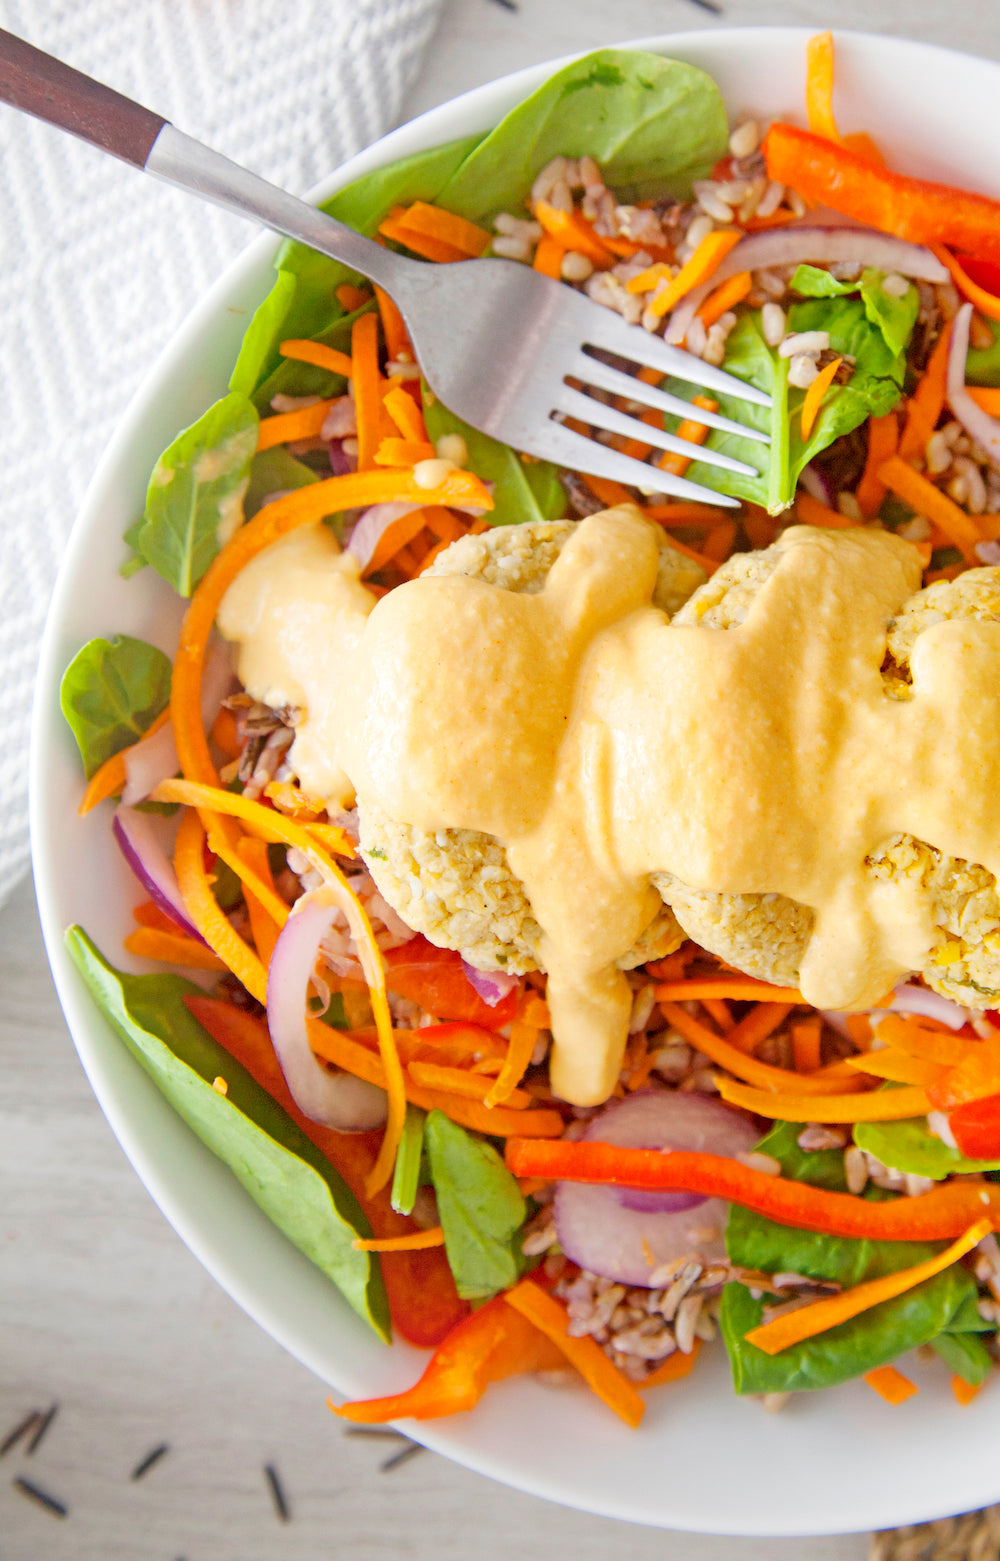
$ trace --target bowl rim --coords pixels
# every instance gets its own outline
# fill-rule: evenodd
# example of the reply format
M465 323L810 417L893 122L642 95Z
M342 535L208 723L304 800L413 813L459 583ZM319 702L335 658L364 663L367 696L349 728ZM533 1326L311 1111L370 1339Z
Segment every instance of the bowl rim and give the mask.
M61 745L57 690L66 662L63 626L73 600L75 578L87 553L102 506L114 501L116 475L160 400L162 384L186 344L211 327L219 313L277 251L281 239L265 232L252 239L192 308L157 357L128 404L94 472L70 534L49 607L40 654L33 712L29 772L31 850L43 935L58 994L75 1047L109 1125L151 1196L189 1249L243 1310L307 1367L328 1379L301 1337L302 1318L292 1320L239 1271L238 1242L224 1250L217 1230L208 1230L193 1212L191 1182L177 1186L174 1167L159 1164L102 1060L95 1036L107 1027L95 1012L65 952L56 865L55 802L49 783L53 759ZM844 1499L835 1499L803 1525L800 1512L790 1521L777 1511L768 1519L720 1511L693 1511L684 1504L625 1500L614 1491L583 1489L492 1452L454 1422L407 1424L407 1435L467 1467L517 1489L587 1512L660 1527L680 1527L692 1532L768 1537L833 1534L909 1523L940 1515L940 1497L911 1492L846 1510ZM499 113L586 50L527 66L468 90L389 132L313 187L306 198L317 201L395 157L428 148L495 123ZM784 47L804 44L816 28L779 26L730 27L648 35L606 47L645 49L667 54L731 49L760 35ZM961 51L913 39L836 29L837 42L875 52L886 47L916 59L951 57L966 73L976 64L998 83L1000 65ZM954 1465L956 1497L948 1510L986 1505L1000 1497L1000 1478L961 1481L962 1466ZM347 1392L358 1392L356 1377L337 1372ZM390 1353L424 1359L401 1344ZM599 1432L619 1458L618 1440Z

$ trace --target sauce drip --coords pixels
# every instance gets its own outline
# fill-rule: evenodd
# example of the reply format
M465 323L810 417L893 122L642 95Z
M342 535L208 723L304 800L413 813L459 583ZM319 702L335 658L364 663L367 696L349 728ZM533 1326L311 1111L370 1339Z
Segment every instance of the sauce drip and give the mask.
M615 961L632 946L660 904L649 875L662 870L703 891L781 894L813 909L816 921L801 968L802 994L819 1008L869 1007L900 975L920 965L934 938L927 906L908 883L887 885L864 871L865 857L897 831L1000 873L1000 791L995 784L995 692L1000 683L1000 624L972 620L939 622L920 635L911 660L912 698L891 699L881 676L889 621L920 584L919 556L911 545L884 531L789 528L776 545L781 557L737 628L674 625L651 603L657 575L657 531L633 506L623 506L582 520L536 595L515 594L462 575L420 578L391 592L376 605L324 531L286 539L250 565L222 604L221 631L241 643L240 675L255 696L305 706L291 758L305 789L329 796L326 778L342 769L357 791L395 819L426 832L464 827L502 840L540 926L554 1041L550 1070L555 1093L581 1106L606 1100L620 1072L631 992Z

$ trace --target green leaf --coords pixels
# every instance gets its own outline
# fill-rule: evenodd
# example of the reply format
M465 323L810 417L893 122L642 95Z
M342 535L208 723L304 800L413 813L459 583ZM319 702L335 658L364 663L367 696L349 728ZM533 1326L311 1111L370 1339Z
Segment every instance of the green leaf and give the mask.
M859 297L807 299L790 307L787 326L790 332L828 331L832 352L854 360L854 371L848 384L830 386L807 441L801 437L801 411L806 392L792 387L785 393L786 362L764 342L759 311L747 311L728 337L724 367L736 376L769 392L775 403L773 411L719 395L719 411L745 424L771 433L770 451L740 436L712 431L706 446L737 457L757 467L759 475L754 478L694 462L686 475L715 489L765 506L774 515L791 504L800 471L816 454L872 416L884 415L900 400L905 369L905 354L889 350L880 327L867 318L865 302ZM689 388L670 380L664 387L689 399Z
M408 1102L403 1130L397 1152L390 1196L391 1206L397 1213L408 1215L412 1212L420 1182L426 1114L419 1108Z
M492 526L563 518L566 513L567 500L555 466L543 461L526 462L511 448L474 429L442 405L424 385L422 389L425 420L429 438L433 443L446 434L460 433L466 444L469 468L485 482L494 484L494 509L485 517Z
M170 696L171 666L169 658L157 648L131 636L117 635L110 640L95 638L82 647L65 671L60 687L60 709L75 735L88 781L106 760L141 738L158 715L166 708Z
M525 1219L526 1204L515 1180L492 1145L464 1130L436 1108L427 1115L424 1137L448 1258L460 1297L472 1299L488 1298L513 1285L520 1276L522 1261L515 1237Z
M861 296L869 322L878 328L890 352L894 354L903 354L910 342L919 311L919 294L912 282L901 296L895 297L884 292L882 284L886 274L874 268L865 268L861 280Z
M589 153L597 162L608 185L625 201L660 196L688 198L693 179L706 177L727 148L727 116L719 90L709 77L693 66L641 51L603 49L574 62L552 77L527 100L509 113L466 159L439 193L444 208L477 221L501 212L521 210L537 173L555 156L575 158Z
M258 416L247 397L231 392L176 438L156 464L149 484L144 521L138 535L138 549L146 560L181 596L189 597L220 549L220 535L243 498L257 441Z
M854 1131L855 1143L881 1161L883 1165L907 1173L939 1180L956 1173L979 1173L1000 1169L1000 1160L977 1160L967 1158L931 1133L925 1117L880 1123L858 1123Z
M971 348L967 356L966 369L966 379L969 384L993 387L1000 387L1000 322L987 319L986 323L992 333L993 341L991 345L983 349Z
M346 393L347 383L346 378L329 370L291 358L281 358L253 392L253 402L262 415L267 415L271 409L272 398L279 394L295 396L315 395L330 398ZM332 324L314 334L311 340L347 353L350 352L353 325L360 316L371 312L376 307L373 300L366 303L350 314L338 313Z
M790 285L790 290L804 297L816 298L844 296L859 291L859 281L839 281L828 270L809 264L800 264L793 275Z
M106 962L83 930L75 926L66 933L66 948L98 1007L163 1094L196 1135L228 1166L243 1186L285 1235L335 1283L355 1311L387 1342L391 1336L388 1309L379 1268L369 1254L353 1250L355 1236L370 1236L370 1227L352 1193L320 1151L252 1076L196 1022L182 1000L201 990L175 974L134 976L118 972ZM212 1081L221 1075L229 1086L225 1097L212 1088Z
M889 1362L919 1344L930 1342L945 1328L953 1331L982 1325L975 1310L976 1286L970 1274L958 1264L900 1296L879 1304L851 1320L772 1357L746 1342L745 1334L760 1322L765 1304L736 1282L724 1288L720 1321L738 1393L802 1390L836 1385ZM726 1231L727 1250L734 1264L767 1272L791 1272L834 1280L846 1288L920 1263L939 1253L948 1243L855 1240L796 1230L733 1205ZM841 1151L806 1152L797 1147L798 1126L784 1122L770 1132L758 1148L780 1161L784 1177L836 1191L846 1190ZM867 1195L874 1202L892 1196L872 1187Z
M283 328L296 292L296 281L293 273L279 271L271 290L254 313L243 339L238 357L229 381L229 391L250 398L272 365L280 341L288 339L290 333Z
M307 486L320 480L318 474L303 462L290 455L284 446L278 445L256 453L251 461L248 487L244 499L244 514L246 519L251 519L270 495Z
M975 1333L953 1333L946 1331L938 1335L932 1342L934 1348L951 1370L972 1386L980 1386L994 1370L996 1365L988 1348Z

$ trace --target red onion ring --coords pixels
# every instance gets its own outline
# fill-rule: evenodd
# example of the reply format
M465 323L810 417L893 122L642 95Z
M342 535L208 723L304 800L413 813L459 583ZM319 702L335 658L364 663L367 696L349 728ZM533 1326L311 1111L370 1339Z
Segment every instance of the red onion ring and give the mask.
M683 298L668 318L665 339L670 344L682 344L692 319L707 295L723 281L738 273L800 263L816 262L823 263L854 262L930 282L942 283L948 281L948 272L929 249L866 228L850 227L828 227L812 225L779 228L745 236L730 251L710 278Z
M1000 422L988 414L973 400L966 387L966 367L973 305L965 302L958 311L952 322L947 364L946 397L951 410L975 442L986 454L994 467L1000 468Z
M121 799L124 806L131 807L146 799L161 781L176 776L180 767L171 721L157 731L143 738L126 752L124 759L126 780ZM201 711L204 727L210 728L233 678L229 647L217 639L210 650L202 677Z
M127 863L158 909L175 923L179 930L203 943L203 939L188 917L173 867L160 840L156 825L152 817L121 805L113 816L112 831Z
M465 974L473 988L488 1006L494 1007L506 997L516 987L518 978L508 973L497 971L483 971L471 965L463 959L462 963Z
M895 989L889 1011L914 1014L938 1020L956 1032L961 1029L970 1021L967 1009L938 993L910 984L902 984Z
M331 1072L316 1058L309 1044L306 1013L308 987L322 940L341 909L327 890L317 890L300 898L275 943L268 971L267 988L267 1019L272 1042L291 1094L300 1110L313 1121L342 1132L364 1131L384 1124L388 1110L385 1091L344 1071Z
M404 516L422 508L420 504L400 501L374 505L362 510L348 540L345 550L357 560L362 571L368 566L383 535L389 527Z
M729 1206L723 1201L682 1192L650 1193L632 1189L560 1181L556 1187L553 1209L558 1237L564 1253L583 1268L627 1284L647 1287L656 1268L679 1257L697 1253L710 1262L724 1256L723 1230ZM666 1090L637 1093L608 1107L589 1123L584 1138L629 1147L692 1150L734 1156L752 1150L761 1135L746 1118L710 1096Z

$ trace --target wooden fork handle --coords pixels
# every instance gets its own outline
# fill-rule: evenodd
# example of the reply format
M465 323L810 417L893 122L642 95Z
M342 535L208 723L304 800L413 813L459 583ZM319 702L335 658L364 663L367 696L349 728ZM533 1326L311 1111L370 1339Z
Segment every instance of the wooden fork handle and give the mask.
M4 30L0 30L0 100L66 131L142 169L165 120L158 115Z

